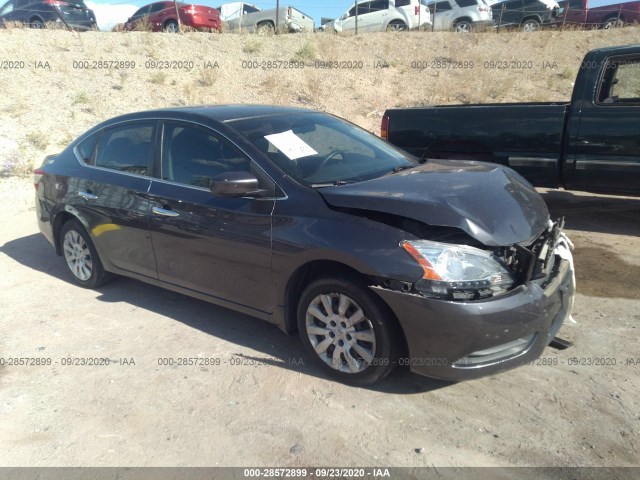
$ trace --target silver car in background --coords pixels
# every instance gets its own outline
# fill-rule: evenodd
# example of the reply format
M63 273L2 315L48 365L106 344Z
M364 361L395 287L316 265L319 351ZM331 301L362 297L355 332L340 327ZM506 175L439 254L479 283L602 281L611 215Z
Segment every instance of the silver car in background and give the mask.
M472 30L480 30L494 26L492 14L492 10L486 0L444 0L426 3L426 0L422 0L423 4L426 4L429 10L433 24L433 30L438 31L446 31L469 32Z

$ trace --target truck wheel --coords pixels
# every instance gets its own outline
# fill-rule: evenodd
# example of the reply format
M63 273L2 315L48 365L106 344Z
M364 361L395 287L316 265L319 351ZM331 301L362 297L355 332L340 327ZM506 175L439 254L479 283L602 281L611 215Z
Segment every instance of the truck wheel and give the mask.
M407 27L405 23L401 21L396 20L389 23L386 29L388 31L403 31L407 30Z
M179 26L176 20L169 20L169 21L165 23L164 30L167 33L179 33Z
M454 31L460 33L467 33L471 32L472 28L472 25L470 21L465 20L461 20L461 21L456 22L453 27Z
M274 25L269 22L265 22L260 24L259 24L256 29L256 34L261 35L272 35L275 31Z
M538 20L534 19L528 19L523 22L522 27L522 31L529 32L537 31L540 30L540 23Z
M607 29L605 30L616 28L622 28L624 25L624 21L616 16L615 17L611 17L604 20L601 26L602 29Z
M355 277L339 278L331 276L318 279L309 284L300 297L297 310L298 329L305 350L315 363L329 375L337 380L356 385L370 385L382 379L390 373L395 366L398 347L396 331L388 309Z

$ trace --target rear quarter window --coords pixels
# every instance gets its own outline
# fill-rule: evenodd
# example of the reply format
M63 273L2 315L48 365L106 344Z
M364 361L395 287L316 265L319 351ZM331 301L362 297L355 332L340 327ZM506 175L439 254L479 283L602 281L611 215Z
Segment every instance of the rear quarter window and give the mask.
M99 134L94 134L85 139L76 146L74 150L75 150L76 156L80 162L85 164L90 165L94 164L95 157L93 156L95 149L99 136Z

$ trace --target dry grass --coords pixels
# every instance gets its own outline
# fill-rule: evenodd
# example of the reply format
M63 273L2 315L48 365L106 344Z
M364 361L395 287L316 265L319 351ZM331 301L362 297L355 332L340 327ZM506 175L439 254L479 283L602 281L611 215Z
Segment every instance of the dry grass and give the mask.
M0 59L45 59L51 63L50 71L27 68L1 71L0 90L12 94L0 96L0 136L25 139L35 128L50 135L46 142L27 143L17 157L14 151L0 149L0 162L18 164L22 161L40 162L44 154L56 153L66 141L107 118L132 111L204 103L270 103L309 107L340 115L377 134L384 109L394 107L456 103L562 101L570 98L574 78L584 54L592 48L637 43L640 26L608 31L558 31L470 34L418 32L345 36L329 34L304 34L261 37L253 35L220 35L201 33L168 35L144 31L127 33L95 32L38 31L27 29L0 29ZM95 61L104 59L135 62L136 68L78 70L72 66L74 61ZM144 64L150 59L161 61L196 62L193 69L150 70ZM486 68L489 62L532 61L533 69ZM287 63L293 59L302 61L302 68L263 67L262 62L280 60ZM338 62L341 68L315 68L316 60ZM204 69L204 61L216 61L221 68ZM246 68L247 59L257 63L258 68ZM555 63L555 68L541 68L545 61ZM457 68L462 61L474 68Z

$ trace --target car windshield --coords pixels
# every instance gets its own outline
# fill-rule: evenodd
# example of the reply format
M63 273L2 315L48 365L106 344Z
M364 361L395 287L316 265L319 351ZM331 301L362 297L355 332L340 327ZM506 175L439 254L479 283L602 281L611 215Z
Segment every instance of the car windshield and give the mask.
M300 183L309 186L322 186L362 181L378 177L391 172L417 165L417 161L411 156L396 149L380 138L350 123L327 114L317 113L302 113L298 114L285 114L231 121L229 125L245 137L287 174Z

